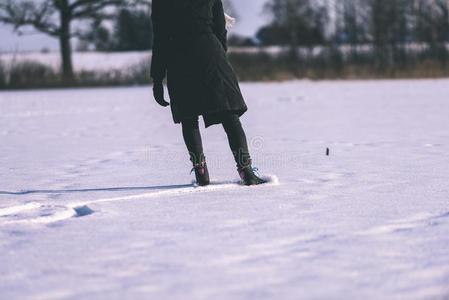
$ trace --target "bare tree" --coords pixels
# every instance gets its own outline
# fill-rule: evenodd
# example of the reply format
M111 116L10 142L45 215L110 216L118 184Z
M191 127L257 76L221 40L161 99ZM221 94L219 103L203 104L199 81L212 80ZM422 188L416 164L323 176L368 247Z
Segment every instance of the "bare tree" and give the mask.
M414 10L415 8L415 25L416 39L427 44L432 56L437 58L446 63L448 58L448 53L446 45L449 39L449 1L445 0L415 0Z
M87 20L102 19L110 17L110 12L112 8L119 6L135 4L144 0L127 1L123 0L2 0L0 3L0 22L12 25L17 32L24 27L31 27L38 31L59 39L62 64L62 72L64 81L72 81L74 76L73 72L72 55L71 38L81 36L78 30L73 28L73 21L78 20Z
M360 24L351 21L352 16L349 21L354 24L354 30L360 31L360 27L364 33L366 40L372 43L375 55L376 63L379 68L393 67L396 62L405 63L406 55L406 42L411 40L411 18L413 3L409 0L360 0L359 8L355 15L358 19L363 20ZM357 40L353 42L359 43Z
M289 37L288 42L291 47L295 48L299 45L306 45L310 46L317 43L322 43L325 35L327 18L328 17L326 8L322 3L310 0L269 0L265 6L265 11L271 16L272 22L272 26L285 29Z
M352 58L357 59L358 57L358 51L357 47L366 40L367 27L366 24L366 10L364 0L340 0L336 8L337 20L336 29L339 41L350 44Z

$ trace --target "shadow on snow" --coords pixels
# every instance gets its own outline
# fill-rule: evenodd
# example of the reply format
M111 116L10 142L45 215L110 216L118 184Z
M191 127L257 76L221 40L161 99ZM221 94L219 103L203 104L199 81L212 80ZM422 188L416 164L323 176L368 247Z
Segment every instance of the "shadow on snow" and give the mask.
M157 190L168 190L184 188L189 188L193 186L192 184L182 184L180 185L162 185L158 186L128 187L121 187L99 188L75 189L54 189L44 190L46 189L38 190L31 190L15 191L17 192L11 191L0 191L0 195L19 195L42 194L67 194L74 193L97 192L109 192L114 191L118 192L121 191L134 191Z

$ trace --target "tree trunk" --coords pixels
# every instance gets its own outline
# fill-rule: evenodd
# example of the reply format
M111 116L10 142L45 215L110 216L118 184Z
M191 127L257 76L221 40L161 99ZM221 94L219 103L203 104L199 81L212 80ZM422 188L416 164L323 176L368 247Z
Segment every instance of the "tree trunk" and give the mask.
M74 79L72 59L72 51L70 39L71 37L71 17L67 0L61 1L60 20L61 24L60 41L60 47L62 62L62 73L64 82L70 82Z

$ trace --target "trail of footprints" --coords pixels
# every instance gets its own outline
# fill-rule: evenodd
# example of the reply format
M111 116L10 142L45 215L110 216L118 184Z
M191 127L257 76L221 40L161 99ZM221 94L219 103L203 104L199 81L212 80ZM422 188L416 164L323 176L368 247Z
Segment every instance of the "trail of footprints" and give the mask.
M218 182L208 188L182 188L158 191L135 195L100 199L94 199L89 201L74 203L63 205L39 202L35 201L16 206L0 208L0 225L17 224L48 224L76 217L82 217L91 215L95 212L89 205L105 202L111 202L153 198L157 197L183 195L195 192L207 192L237 187L235 182ZM401 232L408 231L427 226L436 226L442 223L449 221L449 211L436 214L426 213L410 216L406 218L391 221L387 223L353 233L348 235L363 236L379 236ZM326 190L323 195L328 194L329 190L334 190L345 186L346 179L354 174L341 172L339 173L321 172L312 177L310 180L302 182L308 185L318 185L322 189ZM274 176L270 176L266 178L270 181L270 185L278 185L280 181Z
M132 195L88 200L81 202L73 202L65 205L52 203L42 203L35 201L16 206L0 208L0 225L21 224L46 224L53 223L75 217L82 217L90 215L95 212L90 205L98 205L104 203L120 202L136 200L148 200L152 198L156 198L170 196L180 196L195 193L203 193L214 192L229 189L240 188L239 181L213 181L208 187L198 187L193 185L168 187L145 193ZM279 185L278 177L274 176L264 176L268 183L256 188L264 188ZM254 188L252 187L241 187L244 188Z
M12 207L0 208L0 225L36 224L49 224L75 217L82 217L95 213L88 205L67 205L43 204L36 202L30 202L25 204Z

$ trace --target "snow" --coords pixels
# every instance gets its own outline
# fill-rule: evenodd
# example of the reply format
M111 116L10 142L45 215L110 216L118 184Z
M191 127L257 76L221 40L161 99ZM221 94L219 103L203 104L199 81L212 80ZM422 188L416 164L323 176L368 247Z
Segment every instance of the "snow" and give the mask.
M150 51L109 52L73 52L73 67L76 72L106 72L119 71L123 72L132 70L145 64L150 65L152 52ZM17 64L25 62L35 62L40 63L49 67L56 71L60 71L61 61L60 52L0 52L0 63L4 64L7 70ZM275 56L289 50L289 47L277 46L267 46L263 47L229 47L229 53L246 54L252 54L263 53ZM327 47L317 46L312 48L306 47L302 47L298 48L298 54L307 55L311 53L316 56L320 54ZM423 50L426 46L422 44L409 44L407 50L419 52ZM340 45L340 51L344 54L350 54L352 50L351 45ZM358 51L364 53L372 50L371 45L362 45L357 47ZM445 46L449 49L449 43Z
M202 132L213 184L205 188L191 186L192 177L179 126L172 123L169 111L154 104L149 87L106 89L81 89L0 93L0 299L361 299L446 299L449 295L449 119L449 80L395 81L296 81L281 83L247 83L241 85L250 109L242 119L250 141L255 163L272 182L262 187L244 187L236 184L237 175L223 130L218 125Z
M152 51L131 51L129 52L75 52L73 55L73 64L75 72L93 72L124 71L131 70L144 64L150 64ZM51 68L55 71L60 71L61 61L59 52L50 52L46 53L38 52L22 52L16 53L12 52L4 53L0 53L0 61L5 67L9 69L15 65L25 62L36 62L47 66ZM283 51L282 47L273 46L261 48L256 47L240 48L230 48L230 53L244 53L253 54L261 51L275 55Z
M88 71L99 71L126 70L139 65L150 62L151 52L147 51L141 52L113 52L109 53L103 52L76 52L73 56L73 64L76 72ZM0 53L0 61L4 63L8 68L18 63L31 61L47 65L56 71L60 69L61 61L59 52L40 53L36 52L22 53Z

